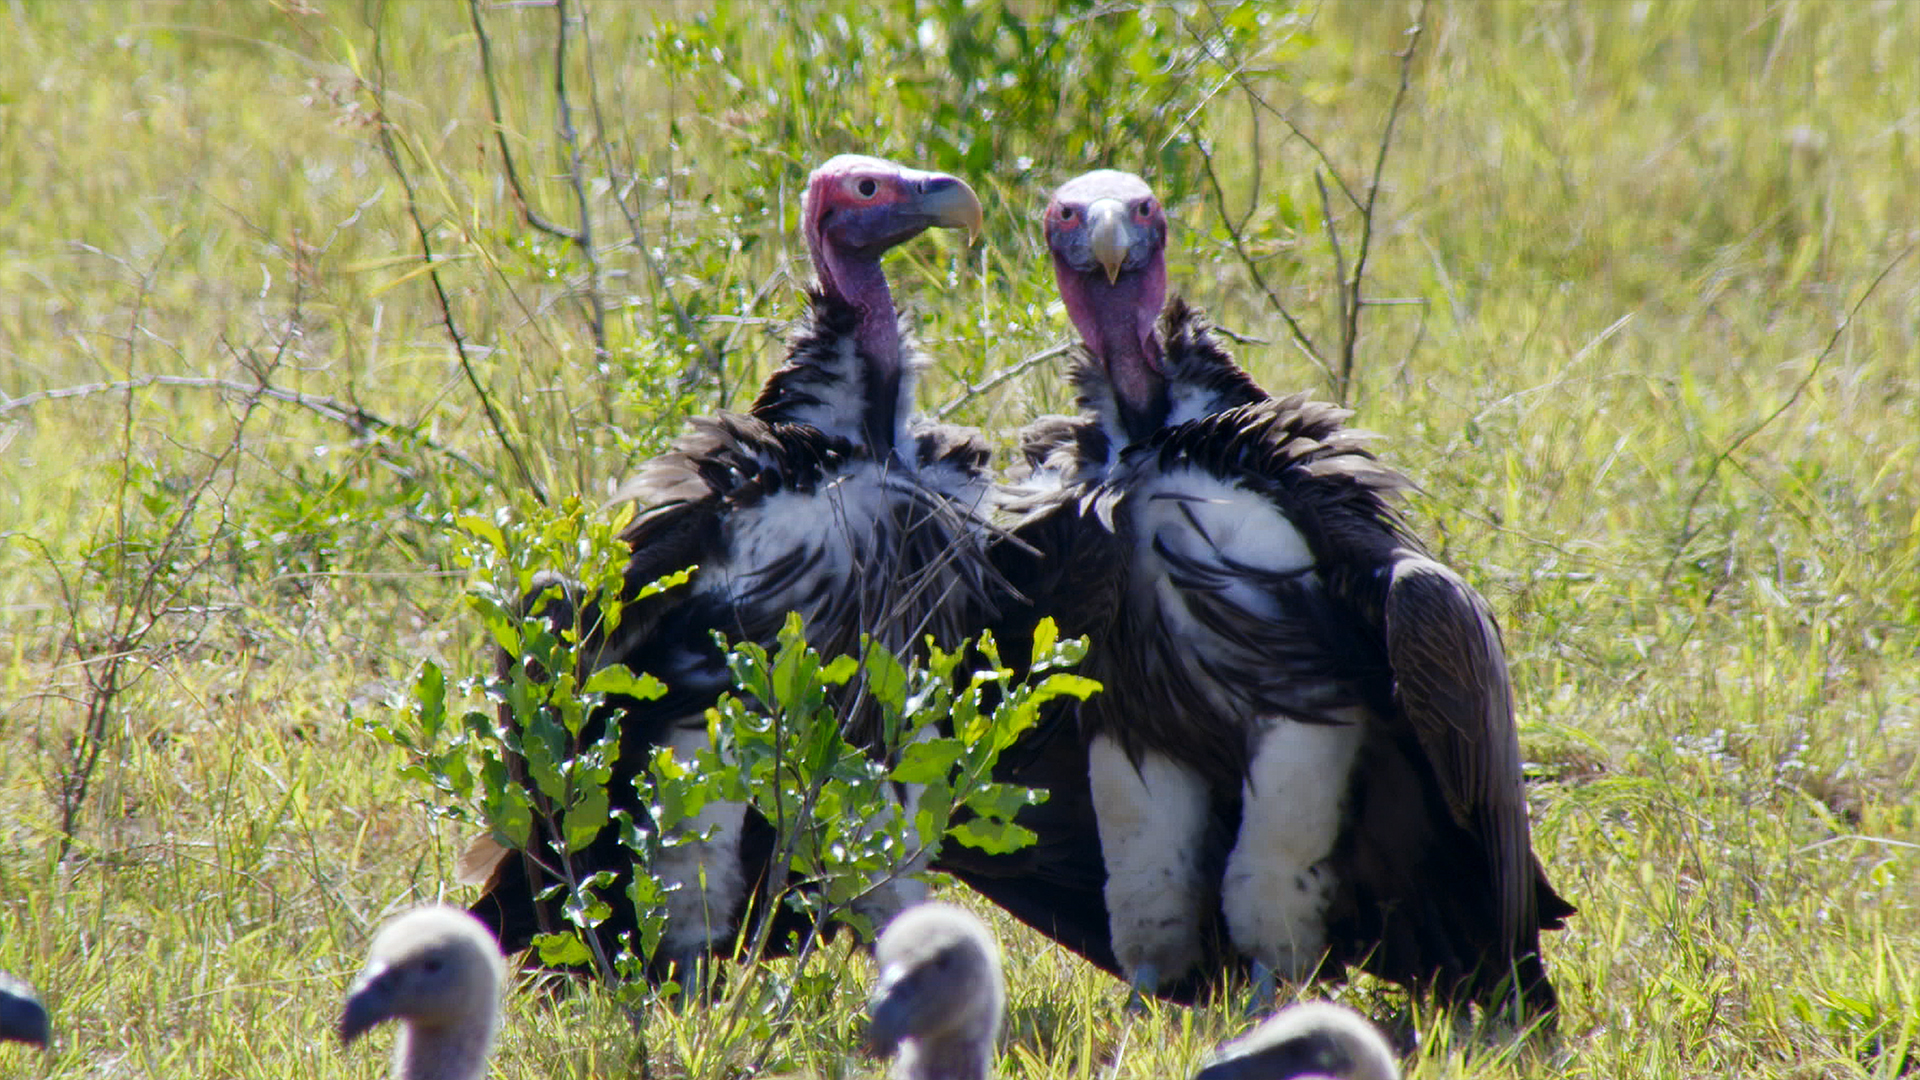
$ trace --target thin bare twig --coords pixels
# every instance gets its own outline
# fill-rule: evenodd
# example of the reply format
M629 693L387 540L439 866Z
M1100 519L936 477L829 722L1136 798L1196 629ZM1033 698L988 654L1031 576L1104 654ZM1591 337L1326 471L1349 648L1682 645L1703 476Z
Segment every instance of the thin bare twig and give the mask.
M610 140L603 137L599 141L604 155L609 180L624 176L626 182L615 187L614 200L628 224L633 248L646 266L655 289L666 298L674 315L676 327L684 338L697 344L704 364L717 385L723 377L725 349L717 349L698 333L698 327L674 291L669 280L645 242L645 234L640 213L628 204L626 195L640 186L634 181L638 170L630 169L623 174L616 166ZM597 130L605 131L593 54L592 37L584 5L579 13L584 43L583 53L589 84L589 103Z
M576 241L589 268L588 299L597 360L605 360L607 356L605 321L606 311L600 288L601 266L593 241L590 205L585 189L581 155L565 78L565 60L568 18L565 0L554 0L557 21L554 74L560 137L567 147L569 156L568 176L575 196L579 217Z
M393 133L395 126L387 111L385 94L384 11L382 11L374 38L374 64L376 79L368 88L374 100L378 138L381 150L405 192L407 212L421 247L421 257L436 296L444 325L453 343L460 368L480 402L487 420L499 442L512 460L521 479L541 505L549 505L549 498L543 486L533 474L521 452L508 433L503 419L472 365L469 346L451 309L451 303L433 251L430 233L424 222L415 187L403 161Z
M1373 236L1379 186L1398 117L1410 86L1410 73L1420 39L1425 29L1429 0L1422 0L1406 48L1401 54L1400 76L1379 144L1362 214L1360 240L1358 244L1347 294L1349 301L1343 334L1341 362L1338 384L1338 400L1345 405L1349 393L1358 335L1358 323L1365 269Z
M964 387L961 393L932 412L932 419L943 420L967 403L1046 361L1065 354L1074 347L1075 342L1068 341L1057 344L1034 354L978 383Z
M1330 206L1330 201L1322 170L1315 169L1314 178L1322 208L1323 224L1335 261L1335 280L1340 322L1343 327L1348 325L1348 312L1357 306L1357 296L1352 295L1347 278L1344 256ZM1347 389L1346 380L1350 363L1349 359L1337 381L1335 397L1340 404L1347 404ZM1352 349L1343 347L1343 356L1350 358Z
M1727 464L1738 449L1770 425L1797 403L1834 351L1843 334L1851 327L1862 306L1871 298L1896 267L1920 245L1909 244L1882 268L1850 308L1846 316L1834 329L1820 353L1786 399L1772 411L1731 440L1712 460L1687 502L1680 530L1675 540L1674 550L1660 576L1663 584L1668 581L1677 563L1697 533L1693 525L1693 515L1722 465Z
M479 0L469 0L469 12L478 43L484 84L486 89L497 143L508 183L524 219L534 229L576 243L581 243L584 239L580 233L552 221L533 206L520 179L508 141L495 77L490 38L485 29L481 16Z
M1232 223L1223 186L1215 169L1212 152L1202 133L1195 129L1195 146L1200 150L1206 177L1211 189L1215 208L1227 230L1235 252L1257 287L1262 291L1288 328L1293 341L1325 375L1331 378L1332 372L1311 337L1294 317L1275 291L1267 282L1258 262L1247 249L1242 232Z
M141 543L132 533L127 511L134 476L125 468L120 473L113 535L88 555L88 569L108 581L106 633L97 639L86 634L73 588L44 544L36 544L53 569L68 607L69 647L77 655L86 685L86 717L79 733L68 742L69 761L59 777L60 825L58 859L68 855L104 751L118 740L113 725L119 697L141 677L130 665L140 662L149 664L183 646L177 643L150 648L146 642L164 622L182 613L206 611L205 604L181 604L180 599L217 557L220 547L192 533L201 506L226 474L225 490L217 492L222 527L226 526L225 510L239 477L226 469L229 461L244 451L246 430L261 402L259 393L249 394L225 444L207 460L204 471L169 509L172 518L156 544ZM281 366L298 335L303 297L297 274L291 313L270 358L265 363L249 360L245 365L263 379ZM153 274L142 274L126 338L126 367L132 372ZM133 412L130 398L122 415L123 461L131 461Z
M602 269L593 239L590 206L585 190L577 132L573 124L565 73L569 17L564 0L553 0L557 23L554 63L554 81L559 135L569 150L568 178L574 194L579 221L576 228L566 228L549 219L535 207L522 182L508 140L497 85L490 38L482 22L479 0L469 0L469 13L478 44L482 73L498 148L508 183L522 216L530 227L568 241L578 248L589 269L585 290L586 314L598 361L606 359L606 304L601 291Z
M1356 209L1362 208L1362 204L1345 182L1337 166L1323 148L1283 110L1274 105L1259 93L1245 76L1246 65L1228 64L1225 58L1215 54L1199 31L1183 19L1183 24L1210 59L1223 68L1255 106L1280 120L1294 137L1299 139L1313 151L1333 178L1336 184ZM1209 4L1206 9L1214 18L1216 28L1225 29L1216 10Z

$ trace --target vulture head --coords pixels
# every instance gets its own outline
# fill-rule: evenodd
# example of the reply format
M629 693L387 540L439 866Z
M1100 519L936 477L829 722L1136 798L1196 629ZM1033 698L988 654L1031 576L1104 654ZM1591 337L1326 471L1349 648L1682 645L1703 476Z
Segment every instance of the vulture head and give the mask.
M809 179L802 209L803 229L821 290L848 302L863 314L859 343L874 360L898 362L900 348L897 322L880 260L886 251L932 227L963 228L977 235L983 221L981 204L970 187L954 176L914 169L882 159L859 155L837 155L814 170Z
M386 923L372 941L367 962L350 989L337 1027L343 1043L350 1043L380 1023L394 1019L403 1027L394 1047L392 1076L397 1080L469 1080L483 1075L498 1021L500 993L505 979L505 962L493 937L477 919L456 908L436 906L413 909Z
M1246 1036L1223 1045L1193 1080L1401 1080L1397 1061L1384 1036L1369 1021L1350 1008L1326 1001L1297 1004L1280 1011Z
M25 983L0 972L0 1041L14 1041L43 1046L49 1042L50 1028L47 1013L31 989Z
M877 1053L898 1055L893 1072L897 1080L985 1080L994 1056L1006 996L998 946L990 931L973 915L947 904L927 903L905 910L888 925L875 946L879 974L869 1001L870 1040Z
M1059 187L1046 210L1044 228L1062 301L1089 352L1105 372L1113 388L1123 424L1132 438L1143 437L1163 424L1168 408L1162 346L1155 327L1168 292L1164 254L1168 229L1164 211L1148 185L1135 174L1100 169L1080 176Z

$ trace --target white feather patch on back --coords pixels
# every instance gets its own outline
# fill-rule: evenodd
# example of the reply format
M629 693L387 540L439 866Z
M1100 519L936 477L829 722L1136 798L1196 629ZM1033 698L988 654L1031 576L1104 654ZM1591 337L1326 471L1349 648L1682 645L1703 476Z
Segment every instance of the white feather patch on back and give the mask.
M1260 582L1245 580L1244 569L1282 575L1312 569L1315 559L1303 534L1267 497L1201 470L1181 467L1152 478L1129 495L1137 539L1132 574L1135 596L1157 607L1167 632L1204 642L1206 633L1188 609L1184 589L1171 578L1169 563L1158 549L1162 547L1177 557L1219 569L1224 586L1222 598L1252 615L1273 619L1285 616L1276 599Z
M1135 501L1134 518L1146 556L1159 560L1151 545L1157 539L1178 554L1203 562L1230 562L1265 572L1288 573L1312 567L1315 558L1304 536L1268 497L1197 468L1177 468L1153 477L1128 496Z
M729 550L725 558L704 569L701 588L731 596L754 589L756 576L799 549L808 552L807 561L813 565L809 576L852 577L858 555L872 547L878 523L890 513L886 465L862 461L813 491L780 491L756 505L736 511L728 520ZM769 606L778 606L785 598L767 597ZM794 595L786 606L797 606L800 597Z

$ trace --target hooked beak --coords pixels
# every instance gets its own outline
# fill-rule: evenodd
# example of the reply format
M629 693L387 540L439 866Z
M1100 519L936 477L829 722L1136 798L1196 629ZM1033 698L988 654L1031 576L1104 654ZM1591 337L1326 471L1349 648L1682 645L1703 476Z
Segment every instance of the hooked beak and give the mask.
M868 1048L878 1056L889 1056L914 1027L921 995L916 992L911 971L903 966L895 965L882 972L868 1004L869 1019Z
M919 194L913 205L934 226L966 230L970 242L978 238L983 228L983 209L973 190L956 176L928 172L919 182Z
M1103 269L1110 285L1115 283L1123 267L1134 239L1128 220L1126 207L1116 199L1101 199L1088 207L1086 213L1089 226L1089 244L1092 253Z
M343 1008L338 1024L338 1033L343 1044L349 1044L375 1026L393 1017L392 987L390 980L383 977L388 969L382 966L368 968L356 979Z

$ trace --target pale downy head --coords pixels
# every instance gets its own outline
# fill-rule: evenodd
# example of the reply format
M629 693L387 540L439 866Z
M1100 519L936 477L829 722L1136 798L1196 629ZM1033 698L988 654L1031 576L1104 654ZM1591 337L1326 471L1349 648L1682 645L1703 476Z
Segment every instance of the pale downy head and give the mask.
M506 964L493 937L479 921L458 908L436 906L413 909L387 922L372 939L366 964L350 988L337 1027L343 1043L349 1043L376 1026L391 1019L403 1027L395 1046L393 1075L402 1080L470 1080L483 1074L497 1024Z
M869 1001L870 1042L877 1053L897 1055L893 1075L904 1080L979 1080L988 1074L995 1052L1006 997L998 946L991 932L975 916L950 905L927 902L904 911L887 926L876 945L877 979Z
M1194 1080L1212 1080L1401 1080L1397 1061L1387 1041L1373 1024L1351 1008L1328 1002L1294 1004L1277 1013L1247 1035L1223 1045Z
M1137 175L1113 170L1097 170L1072 179L1056 191L1045 213L1044 229L1062 302L1089 352L1106 373L1127 430L1138 435L1159 427L1167 412L1162 347L1155 328L1167 295L1165 248L1168 228L1165 213L1150 187Z

